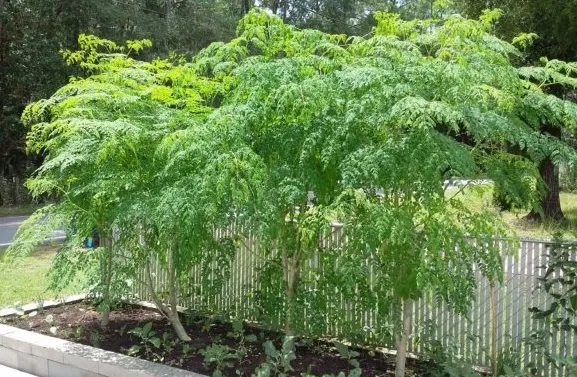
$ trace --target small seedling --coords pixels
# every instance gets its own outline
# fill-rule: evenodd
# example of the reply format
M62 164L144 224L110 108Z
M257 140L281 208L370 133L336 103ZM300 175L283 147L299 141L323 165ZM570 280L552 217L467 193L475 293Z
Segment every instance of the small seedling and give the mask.
M177 344L177 341L170 338L170 333L164 332L162 336L158 336L156 332L152 328L152 322L148 322L142 327L137 327L127 332L140 338L140 344L132 345L127 351L128 355L135 356L144 351L145 358L156 362L160 362L164 361L165 357L173 351Z
M75 337L76 339L80 339L83 335L84 329L82 326L77 326L74 331Z
M262 377L270 375L271 372L280 377L286 377L288 373L294 371L291 365L291 362L296 359L294 344L294 337L285 337L281 350L277 350L271 341L266 341L263 345L266 357L266 362L259 367L256 372L258 377Z
M37 306L37 311L39 314L43 314L44 312L44 300L42 297L38 297L35 301L35 302Z
M208 333L214 325L214 324L210 318L206 318L203 320L202 327L202 332Z
M353 367L353 369L349 369L348 377L360 377L362 371L359 362L356 358L360 355L358 351L350 350L348 346L342 343L338 342L333 342L341 358L348 361L349 365ZM345 377L344 373L342 372L338 375L342 374Z
M184 343L182 347L182 352L180 357L176 364L179 366L183 366L185 362L188 358L192 350L192 348L189 344L185 343Z
M216 365L212 377L223 377L223 370L234 366L234 363L229 360L240 359L246 354L242 351L236 351L226 345L218 344L213 343L213 344L198 352L204 357L204 366L208 368L212 364Z
M101 337L99 332L98 331L93 329L91 332L90 337L90 344L94 347L98 348L100 344Z
M239 319L232 320L232 331L228 332L226 336L239 340L242 346L245 342L250 343L258 341L257 335L251 334L246 335L243 321Z
M53 315L50 314L45 317L45 322L46 322L50 325L52 325L54 321L54 319Z

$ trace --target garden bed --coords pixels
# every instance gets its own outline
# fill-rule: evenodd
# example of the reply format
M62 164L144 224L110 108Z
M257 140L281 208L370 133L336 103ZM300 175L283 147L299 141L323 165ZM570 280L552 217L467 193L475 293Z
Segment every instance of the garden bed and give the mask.
M214 372L216 364L205 361L211 355L203 356L204 351L210 352L227 365L223 369L223 376L250 376L267 358L263 345L267 341L271 341L278 351L282 346L282 334L242 325L224 322L214 318L197 315L183 315L183 321L192 341L186 344L177 340L171 327L163 317L155 311L139 306L127 306L111 313L111 323L105 331L99 327L99 315L93 306L85 302L78 302L29 313L25 315L5 317L2 321L8 325L35 332L64 339L114 352L133 355L152 361L198 373L210 375ZM353 368L350 361L329 342L299 340L296 345L296 359L290 363L294 369L289 375L300 376L304 373L320 376L324 374L337 374L342 371L346 373ZM394 357L380 352L361 349L356 349L352 357L359 362L363 376L388 376L394 374ZM408 375L426 376L429 369L426 364L419 364L417 360L408 359Z

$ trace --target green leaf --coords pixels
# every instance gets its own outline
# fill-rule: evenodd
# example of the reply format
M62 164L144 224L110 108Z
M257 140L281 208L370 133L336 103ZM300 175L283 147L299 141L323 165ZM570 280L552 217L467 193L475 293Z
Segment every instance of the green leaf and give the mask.
M266 341L263 345L266 356L270 357L271 358L276 358L279 356L279 352L276 349L271 341Z
M347 346L342 343L338 342L334 342L334 344L337 349L337 350L341 356L341 357L345 358L349 358L349 350Z
M149 322L145 324L140 332L143 336L147 336L150 332L152 328L152 322Z
M149 339L150 343L154 345L155 347L160 348L162 342L160 338L156 337L154 337Z
M133 356L139 353L142 347L138 345L132 345L128 350L128 355Z

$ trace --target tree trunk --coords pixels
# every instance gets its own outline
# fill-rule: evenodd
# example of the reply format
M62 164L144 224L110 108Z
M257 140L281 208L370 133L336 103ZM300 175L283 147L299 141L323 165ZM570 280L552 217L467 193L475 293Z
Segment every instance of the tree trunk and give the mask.
M546 192L541 201L542 215L536 211L532 211L527 215L527 219L534 221L553 220L559 222L566 220L561 209L559 194L559 175L558 168L553 163L551 156L542 161L539 167L540 175L546 187ZM541 129L542 133L550 135L557 138L561 138L561 131L559 128L549 124L544 124Z
M280 0L274 0L271 5L271 9L273 14L277 15L278 10L279 8L279 4Z
M282 0L282 16L283 22L285 22L286 23L288 19L288 0Z
M406 355L408 343L409 331L410 326L411 322L412 311L411 304L412 303L410 299L404 299L402 302L402 328L400 333L396 337L396 352L395 373L395 377L404 377L405 373Z
M176 267L172 247L168 253L169 292L170 312L168 313L170 322L172 325L177 335L180 340L189 342L191 339L186 332L180 320L177 307L177 294L178 294L176 274Z
M104 290L103 293L102 300L104 304L104 310L101 315L101 319L100 324L101 328L106 328L110 321L110 313L111 309L110 296L110 287L112 280L113 254L112 245L111 241L106 234L101 235L100 246L105 248L105 252L107 253L103 271L104 276L103 279L103 286Z
M541 200L542 214L533 210L527 215L527 219L533 221L554 220L561 223L565 218L560 205L559 188L559 177L558 168L554 166L551 158L547 158L540 164L539 169L540 175L546 186L546 192L544 196Z
M167 254L167 265L169 281L169 302L168 307L164 304L157 294L152 278L150 267L150 261L146 261L145 272L146 284L155 305L160 312L169 322L172 326L178 338L183 341L189 342L191 340L180 320L177 307L177 295L176 272L176 268L171 250L169 250Z
M293 326L293 319L295 308L294 302L295 298L295 288L298 277L298 261L296 257L289 257L285 254L283 257L283 263L285 279L285 292L287 303L285 318L285 336L289 337L293 337L295 334Z
M4 25L2 21L2 16L0 13L0 67L2 67L4 60L4 51L5 39L4 37L5 29ZM0 10L6 9L7 5L5 4L5 0L0 0ZM3 108L4 107L0 106L0 113Z
M249 0L241 0L241 16L243 16L249 12L252 6L251 5L251 1Z

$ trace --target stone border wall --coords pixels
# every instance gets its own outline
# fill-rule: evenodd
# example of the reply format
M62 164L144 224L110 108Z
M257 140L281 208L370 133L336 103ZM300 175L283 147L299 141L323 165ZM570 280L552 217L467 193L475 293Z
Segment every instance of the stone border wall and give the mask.
M0 324L0 365L12 368L41 377L207 377L202 375L128 356L32 332L9 326ZM84 297L79 295L60 301L59 304L80 301ZM0 317L17 314L10 310L4 310ZM25 312L36 310L37 306L32 304L25 308Z

